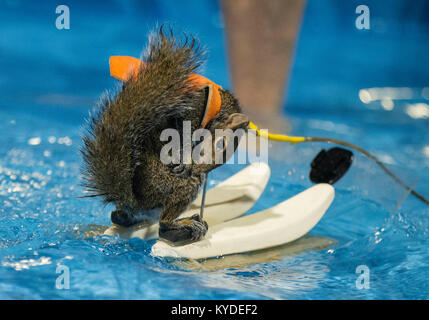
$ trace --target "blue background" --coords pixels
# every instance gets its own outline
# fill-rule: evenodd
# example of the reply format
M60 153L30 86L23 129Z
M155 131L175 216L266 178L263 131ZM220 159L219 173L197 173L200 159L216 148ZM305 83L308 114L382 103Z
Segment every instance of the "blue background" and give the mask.
M223 22L219 4L215 1L69 1L65 3L3 0L0 4L0 145L0 298L12 299L109 298L132 299L255 299L428 299L429 210L425 205L410 197L370 161L357 154L352 168L336 186L336 200L323 219L310 233L336 240L336 244L324 250L303 252L277 260L243 267L208 272L190 271L149 255L153 241L125 240L104 236L85 239L77 232L89 224L109 225L110 207L104 207L97 199L77 199L82 193L79 174L81 163L79 150L85 118L103 92L117 88L117 82L109 77L108 60L109 55L139 56L146 43L148 34L156 24L169 23L175 28L198 36L210 53L203 72L206 76L227 88L231 87ZM423 115L428 108L429 67L429 1L367 1L309 0L304 13L284 108L294 134L326 136L343 139L363 146L378 156L405 180L428 197L429 187L429 119ZM270 150L272 177L266 190L251 212L261 210L312 186L307 176L310 161L325 144L295 145L273 144ZM390 97L394 108L384 109L378 99L366 104L358 97L361 90L375 87L405 87L411 90L412 96L401 100ZM55 9L61 3L70 7L71 30L57 30ZM371 30L356 30L356 6L364 4L370 8ZM57 265L66 265L71 271L70 290L55 289ZM359 264L369 266L371 273L370 290L357 290L355 283ZM212 186L238 170L243 166L223 166L211 174ZM410 116L410 108L418 103L423 113L421 117Z

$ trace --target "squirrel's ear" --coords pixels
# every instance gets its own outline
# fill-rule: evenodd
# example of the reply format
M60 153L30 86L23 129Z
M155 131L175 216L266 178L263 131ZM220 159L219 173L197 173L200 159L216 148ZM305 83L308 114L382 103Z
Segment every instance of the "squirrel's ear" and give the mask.
M245 114L239 113L234 113L230 115L229 116L225 122L225 126L228 130L229 129L246 128L247 127L249 123L249 119Z

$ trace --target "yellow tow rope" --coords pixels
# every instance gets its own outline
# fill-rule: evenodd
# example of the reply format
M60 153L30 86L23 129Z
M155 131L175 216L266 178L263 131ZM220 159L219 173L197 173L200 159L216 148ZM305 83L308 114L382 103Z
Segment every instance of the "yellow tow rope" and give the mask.
M366 150L358 146L348 142L342 140L330 138L318 137L308 137L290 136L279 134L272 134L267 131L263 130L261 131L257 125L252 122L249 122L249 129L255 130L257 135L268 140L283 142L287 142L293 145L304 142L324 142L336 144L345 146L360 152L369 158L375 161L379 167L389 175L393 180L399 184L409 192L423 202L429 206L429 199L428 199L414 190L413 187L409 186L398 177L389 169L376 157L372 154Z
M256 126L253 122L249 122L249 128L256 131L257 135L269 140L276 141L284 142L288 142L293 145L298 143L305 142L306 138L305 137L289 136L280 134L276 134L268 133L269 132L264 130L262 131L260 130L257 125Z

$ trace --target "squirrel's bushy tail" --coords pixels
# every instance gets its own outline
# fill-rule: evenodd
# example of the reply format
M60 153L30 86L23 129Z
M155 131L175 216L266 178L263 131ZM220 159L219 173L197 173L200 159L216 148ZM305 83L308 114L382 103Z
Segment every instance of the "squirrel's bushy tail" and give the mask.
M84 185L93 196L103 196L106 202L124 203L131 206L136 203L132 191L132 176L136 160L135 152L139 153L151 131L159 127L170 117L179 118L188 111L189 105L185 103L184 96L190 91L192 85L188 80L190 74L195 72L202 63L204 54L195 38L186 36L184 41L178 41L170 30L168 34L161 28L156 34L151 36L148 47L142 57L145 63L134 78L123 84L119 92L114 99L109 96L102 101L96 114L90 117L88 132L83 138L84 144L82 151L84 162L83 176L84 180Z

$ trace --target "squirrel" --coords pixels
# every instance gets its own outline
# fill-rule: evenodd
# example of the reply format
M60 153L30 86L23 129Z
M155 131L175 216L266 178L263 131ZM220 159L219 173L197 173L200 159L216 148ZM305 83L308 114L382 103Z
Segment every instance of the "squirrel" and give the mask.
M207 173L219 166L227 160L226 145L234 144L234 152L237 147L239 137L223 139L222 144L214 139L216 129L247 130L249 122L248 117L242 113L237 99L227 90L220 88L221 103L220 110L205 127L213 137L200 143L211 143L211 150L222 149L223 162L213 153L210 163L196 163L193 158L190 163L185 163L182 158L180 164L164 164L159 157L164 143L160 139L161 132L165 129L174 129L181 133L185 121L190 121L192 132L200 128L209 96L209 87L196 88L189 78L203 63L204 53L196 38L186 36L185 41L180 41L175 38L172 31L166 34L161 27L149 40L149 45L142 59L146 62L129 81L124 82L114 98L109 95L102 99L95 114L91 114L87 131L83 138L82 156L84 161L83 176L83 186L91 193L90 197L102 197L105 203L115 204L115 210L111 212L111 220L115 224L127 227L148 220L159 221L159 238L176 245L202 240L208 229L208 225L198 214L185 218L178 218L197 196ZM180 154L184 154L182 144Z

